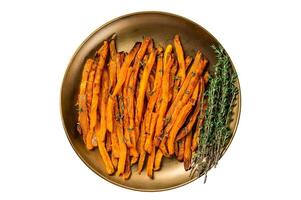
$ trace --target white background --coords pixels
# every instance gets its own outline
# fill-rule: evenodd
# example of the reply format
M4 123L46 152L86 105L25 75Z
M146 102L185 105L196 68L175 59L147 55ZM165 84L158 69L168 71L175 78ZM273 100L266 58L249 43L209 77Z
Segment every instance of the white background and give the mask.
M0 199L129 199L185 199L190 198L209 199L300 199L301 164L300 97L301 50L300 5L295 1L248 1L191 1L117 0L99 1L58 1L1 1L0 6L0 123ZM237 134L230 148L219 164L218 168L210 171L208 182L204 185L202 179L183 187L165 192L153 193L136 192L121 188L104 181L87 168L74 152L66 138L61 122L59 106L60 88L64 73L70 58L81 43L89 34L105 22L124 14L144 10L155 10L171 12L184 16L200 24L213 34L223 45L230 55L238 71L242 90L242 112Z

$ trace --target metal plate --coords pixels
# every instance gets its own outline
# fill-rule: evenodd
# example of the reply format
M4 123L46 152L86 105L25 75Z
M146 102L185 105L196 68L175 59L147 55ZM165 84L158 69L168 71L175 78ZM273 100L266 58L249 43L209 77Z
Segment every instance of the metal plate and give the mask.
M164 46L172 41L174 34L180 34L181 39L186 55L195 55L196 49L201 49L204 54L209 60L209 69L215 62L215 55L210 46L219 43L210 33L196 23L184 18L170 13L154 12L141 12L125 15L113 20L100 27L83 42L72 58L65 74L61 90L61 115L66 134L74 150L77 154L88 167L101 177L110 182L123 187L130 189L142 191L158 191L170 189L178 187L188 183L196 179L196 177L190 179L189 173L184 170L183 164L173 159L164 158L161 170L154 173L154 179L149 179L144 170L140 176L136 171L136 166L132 167L132 174L130 179L126 181L119 177L107 175L102 161L97 150L93 151L86 150L83 142L76 129L77 115L75 107L79 86L82 71L85 60L93 55L100 46L104 40L110 38L115 32L117 35L117 45L118 51L129 51L136 41L141 41L143 36L150 36L154 39L155 43ZM239 93L237 103L234 109L234 114L231 126L234 135L238 124L240 112L241 98Z

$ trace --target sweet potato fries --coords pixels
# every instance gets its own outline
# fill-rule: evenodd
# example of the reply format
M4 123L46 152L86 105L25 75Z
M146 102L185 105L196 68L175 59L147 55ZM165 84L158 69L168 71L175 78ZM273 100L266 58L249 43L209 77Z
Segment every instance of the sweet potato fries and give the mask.
M175 35L172 44L168 44L165 49L160 46L156 46L152 38L145 36L142 42L136 42L129 53L117 51L115 38L103 42L93 58L88 58L83 68L78 97L78 129L88 150L92 150L97 146L105 168L108 174L115 174L129 180L131 173L131 166L137 163L137 172L140 174L145 166L146 173L150 178L154 178L154 171L160 170L162 159L167 156L170 160L175 154L177 160L184 163L185 171L190 169L192 153L196 150L203 118L200 114L200 102L204 95L208 74L206 70L207 60L199 49L194 57L185 54L179 35Z

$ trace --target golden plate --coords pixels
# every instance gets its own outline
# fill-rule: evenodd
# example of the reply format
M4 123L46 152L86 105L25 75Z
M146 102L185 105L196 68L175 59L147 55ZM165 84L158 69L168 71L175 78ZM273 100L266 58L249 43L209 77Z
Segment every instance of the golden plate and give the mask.
M186 184L197 179L197 177L189 178L189 173L184 170L183 164L173 159L168 159L164 158L161 170L154 173L154 179L149 179L144 170L140 176L136 171L136 164L132 169L132 174L130 179L126 181L119 177L107 175L102 161L98 151L87 151L81 137L76 130L77 114L75 107L79 86L82 71L85 60L93 55L103 41L109 38L115 33L117 34L117 47L119 51L129 51L136 41L141 41L143 36L151 36L157 45L165 45L172 42L173 35L180 34L181 40L186 54L194 56L197 49L201 49L204 54L209 60L209 69L216 62L215 55L210 45L220 43L211 34L199 25L185 18L173 14L160 12L140 12L126 15L115 19L107 23L99 28L84 41L75 53L70 62L65 74L61 90L61 115L66 134L74 150L86 165L98 175L108 181L122 187L140 191L160 191L175 188ZM239 121L240 111L241 97L239 92L237 103L234 109L234 119L231 124L231 128L234 136Z

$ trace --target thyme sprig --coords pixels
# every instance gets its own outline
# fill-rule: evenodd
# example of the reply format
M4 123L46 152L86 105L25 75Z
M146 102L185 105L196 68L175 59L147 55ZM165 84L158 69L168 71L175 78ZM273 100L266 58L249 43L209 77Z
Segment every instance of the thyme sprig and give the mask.
M191 175L197 174L198 176L205 175L205 179L204 182L206 182L208 170L213 166L217 166L218 162L221 157L228 142L231 137L231 131L229 126L231 121L232 110L236 97L238 93L238 89L236 85L237 77L236 73L233 70L230 59L221 45L217 46L219 47L213 46L212 47L216 55L217 62L214 66L214 71L213 75L209 77L208 85L200 109L201 109L200 116L203 112L204 103L208 104L204 114L205 115L204 124L200 129L201 130L197 153L193 154Z

